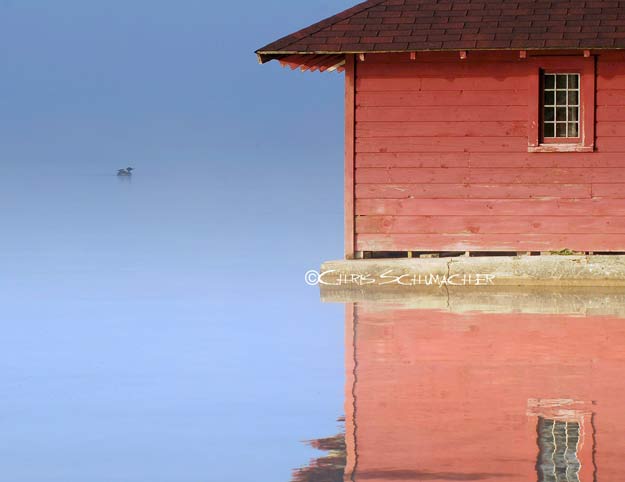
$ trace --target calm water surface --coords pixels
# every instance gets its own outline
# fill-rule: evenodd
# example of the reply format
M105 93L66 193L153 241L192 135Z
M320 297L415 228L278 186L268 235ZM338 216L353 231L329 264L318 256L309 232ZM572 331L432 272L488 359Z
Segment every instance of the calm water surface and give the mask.
M279 199L268 198L255 207L253 185L245 203L216 182L207 190L208 171L189 177L173 177L162 170L121 182L110 174L58 176L58 184L34 175L21 175L19 183L3 181L0 200L4 204L0 289L0 457L2 482L151 482L362 481L474 480L568 482L616 481L622 477L625 436L623 423L625 352L625 325L619 317L505 313L453 313L425 309L363 303L355 305L321 304L318 290L304 284L303 272L319 265L311 253L331 251L332 245L323 232L311 232L310 225L328 223L323 208L314 221L293 216L288 229L294 239L287 243L267 230L280 224ZM224 199L242 208L237 217L221 211ZM266 256L257 256L249 247L252 240ZM313 210L315 183L308 185ZM306 187L295 185L292 195Z
M345 432L311 443L328 452L296 473L294 481L461 481L476 480L560 482L587 482L621 480L625 469L625 426L623 414L625 391L621 376L625 368L625 325L622 318L611 316L578 316L508 313L489 314L479 313L462 314L369 304L348 305L346 316L346 343Z
M309 254L305 257L276 234L278 198L251 205L261 187L238 185L246 194L229 189L227 172L217 181L212 170L196 168L193 176L174 172L173 166L139 166L131 182L115 178L115 170L49 168L41 175L18 170L0 181L2 232L0 239L0 482L227 482L289 480L293 468L306 463L317 451L300 441L336 432L343 412L343 311L341 305L320 305L318 292L303 282L303 273L322 261ZM331 248L325 237L312 237L306 220L294 219L287 228L294 242L311 253ZM313 175L306 187L291 184L298 191L316 190Z

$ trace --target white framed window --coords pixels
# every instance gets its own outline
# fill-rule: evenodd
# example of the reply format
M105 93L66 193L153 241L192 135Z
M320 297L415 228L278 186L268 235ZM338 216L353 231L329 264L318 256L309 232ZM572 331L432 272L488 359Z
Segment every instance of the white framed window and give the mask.
M542 72L542 132L543 142L549 142L553 140L560 142L564 141L579 142L580 134L580 73L556 73Z

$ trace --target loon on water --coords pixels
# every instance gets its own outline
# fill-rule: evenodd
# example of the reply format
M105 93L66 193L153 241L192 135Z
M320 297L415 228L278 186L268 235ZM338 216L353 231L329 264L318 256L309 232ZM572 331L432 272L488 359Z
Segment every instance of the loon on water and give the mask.
M119 169L117 175L118 176L131 176L133 170L135 170L131 167L129 167L125 169Z

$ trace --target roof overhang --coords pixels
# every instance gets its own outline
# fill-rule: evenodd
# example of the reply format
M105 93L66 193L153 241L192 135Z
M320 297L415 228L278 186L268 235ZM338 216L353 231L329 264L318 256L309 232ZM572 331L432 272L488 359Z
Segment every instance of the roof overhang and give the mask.
M393 55L402 54L409 55L412 60L416 60L418 55L427 54L459 54L462 60L472 53L476 54L490 52L518 52L521 58L549 55L581 55L588 56L608 51L619 52L625 52L625 48L586 49L576 48L572 49L552 48L529 49L517 48L498 48L496 49L472 49L468 50L448 49L428 49L407 51L402 50L352 52L280 52L260 51L256 52L259 63L264 64L276 59L284 67L288 67L292 70L298 69L304 72L308 71L331 72L335 71L340 72L344 71L347 56L353 55L363 60L370 55Z
M344 71L345 59L345 55L341 53L326 53L322 52L308 53L265 52L256 51L259 63L263 64L273 60L278 60L283 67L288 67L292 70L300 69L303 72L308 71L331 72L335 71L340 72Z

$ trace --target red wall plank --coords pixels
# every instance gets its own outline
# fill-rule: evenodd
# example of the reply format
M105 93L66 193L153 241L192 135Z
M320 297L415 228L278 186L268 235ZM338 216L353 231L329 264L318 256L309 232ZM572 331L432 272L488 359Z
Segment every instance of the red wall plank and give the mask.
M527 122L521 121L502 121L496 122L486 121L482 122L430 121L425 120L417 122L360 122L358 126L359 139L374 138L413 137L436 137L440 138L459 137L484 137L488 138L497 137L527 137ZM625 122L623 126L625 133Z
M367 184L363 183L356 186L356 196L360 199L408 199L412 198L435 199L523 199L553 197L565 199L576 199L589 198L593 195L598 196L613 197L617 195L625 198L625 184L598 184L599 189L593 189L593 185L589 184L436 184L432 183L404 184ZM613 190L604 186L616 186Z
M492 199L488 200L480 199L356 199L356 215L407 215L434 216L457 215L523 215L546 216L550 215L563 216L625 216L625 200L600 198L588 199L559 199Z
M590 245L596 251L623 251L623 234L576 234L564 235L542 234L399 234L390 235L370 234L358 234L356 240L356 249L360 251L430 251L434 245L438 251L544 251L568 249L578 251L586 251Z
M597 92L597 106L625 106L625 76L621 80L621 87L618 89L602 89Z
M625 137L625 121L615 121L613 122L603 122L598 125L597 136L600 137Z
M576 167L580 168L625 167L625 155L617 153L577 153L529 153L525 152L503 153L445 152L424 152L408 153L387 152L383 153L356 153L356 166L361 167L477 167L525 168L548 167Z
M625 168L566 168L562 167L522 169L496 167L498 168L360 168L356 170L356 177L357 183L428 183L461 184L465 183L512 184L536 184L555 183L559 184L602 183L625 183Z
M500 121L526 121L527 115L526 107L520 106L473 106L469 108L465 106L424 106L414 107L358 107L356 111L356 122L368 121L385 122L393 121L398 122L416 122L425 120L438 121L454 121L477 122L481 120ZM624 120L622 119L609 119L613 120Z
M358 106L389 107L422 106L438 106L442 105L457 106L461 105L480 106L488 106L513 105L526 107L527 103L527 90L511 90L503 89L498 91L472 91L466 90L450 91L382 92L363 92L358 95Z
M523 233L532 234L586 234L598 232L612 234L625 234L625 216L546 216L512 215L505 216L493 215L477 215L473 216L359 216L356 220L358 234L510 234Z
M597 197L617 199L625 199L625 184L613 183L593 183L591 186L591 192L593 197Z
M525 66L519 63L481 63L477 62L460 64L456 62L444 63L423 63L383 65L369 64L362 62L359 66L359 74L356 85L357 92L415 91L448 91L473 90L477 91L522 90L527 89Z
M625 138L621 137L598 137L596 143L597 147L597 151L601 152L610 153L625 153ZM625 108L621 108L621 109L625 111Z
M622 105L601 105L597 106L597 110L596 114L598 123L604 122L621 121L625 121L625 110ZM625 76L621 82L625 83Z
M475 152L496 152L500 153L515 152L528 144L525 137L508 137L501 136L497 137L434 137L430 138L414 137L365 138L358 138L356 142L356 152L387 152L391 149L395 152L463 152L469 149Z

